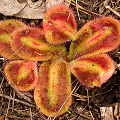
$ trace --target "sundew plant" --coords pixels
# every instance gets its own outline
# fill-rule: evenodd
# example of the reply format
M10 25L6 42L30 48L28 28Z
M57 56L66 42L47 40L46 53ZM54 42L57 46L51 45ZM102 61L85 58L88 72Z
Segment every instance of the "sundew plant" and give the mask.
M21 22L17 20L12 19L4 21L0 23L0 55L9 61L5 64L4 73L7 80L20 91L25 91L34 90L34 98L36 105L44 115L54 117L65 101L71 93L71 74L73 74L81 84L88 89L96 87L100 87L104 83L112 76L115 70L114 61L108 56L107 52L114 50L118 46L120 42L120 22L114 18L108 17L104 17L92 20L85 24L81 29L77 31L77 27L74 16L71 10L67 7L63 5L57 5L48 10L45 15L43 21L43 28L36 28L30 27ZM72 103L72 97L70 97L62 108L58 115L58 116L66 112L69 108ZM67 52L66 45L69 41L71 43L68 51ZM42 61L40 67L37 66L38 61Z

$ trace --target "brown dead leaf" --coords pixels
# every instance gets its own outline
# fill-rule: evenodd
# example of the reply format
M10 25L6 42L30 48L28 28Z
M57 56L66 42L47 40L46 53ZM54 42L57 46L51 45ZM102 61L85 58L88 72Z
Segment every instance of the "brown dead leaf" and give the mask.
M69 4L70 4L71 0L68 0L66 1L66 0L46 0L46 7L48 11L48 9L51 8L52 6L59 5L59 4L63 4L67 6L69 6ZM69 1L69 2L68 2Z
M22 18L33 19L43 19L45 12L51 7L55 5L63 4L67 6L69 6L70 2L70 0L67 0L67 2L64 0L36 0L38 1L30 0L0 0L0 13L4 14L2 15L10 16L14 16Z
M36 1L28 0L26 1L28 2L26 7L23 9L17 14L14 16L18 17L32 19L43 19L44 15L49 8L55 5L64 4L68 6L69 6L69 3L64 1L65 0L40 0Z
M46 11L46 4L44 0L39 0L35 2L32 2L32 0L27 0L27 4L25 8L20 11L20 12L15 15L17 17L31 19L43 19L44 15Z
M21 4L22 3L20 3L16 0L0 0L0 13L2 13L2 14L7 16L11 16L18 13L20 10L24 8L27 3L25 3L25 2Z

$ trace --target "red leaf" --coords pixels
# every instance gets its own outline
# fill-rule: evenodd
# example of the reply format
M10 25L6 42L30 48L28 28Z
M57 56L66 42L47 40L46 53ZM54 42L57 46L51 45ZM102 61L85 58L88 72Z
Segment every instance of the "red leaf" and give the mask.
M78 81L84 85L89 88L94 88L92 87L97 86L99 87L111 77L114 72L115 68L113 62L111 58L105 54L101 54L97 55L88 57L80 57L70 63L71 68L71 72L78 78Z
M35 89L34 92L34 97L36 104L42 113L48 116L54 117L60 108L71 92L71 84L70 73L70 69L68 63L63 60L56 60L54 61L44 62L41 66L39 70L39 77L38 84ZM71 98L69 98L69 99L62 109L58 115L60 115L66 112L65 108L68 109L71 104Z
M56 47L51 45L47 42L46 41L43 31L43 30L38 28L24 27L25 28L21 28L15 31L11 34L11 45L14 51L18 55L24 59L32 60L37 61L43 61L48 60L54 56L56 55L57 58L57 54L61 51L66 52L65 46L61 46L57 47L57 50Z
M0 23L0 55L1 55L6 58L11 59L19 59L19 57L15 54L14 53L11 48L9 40L10 40L10 34L15 30L21 27L25 27L26 25L21 22L20 21L11 19L12 20L7 20Z
M95 55L101 53L105 53L111 51L117 47L120 42L120 24L117 20L110 17L104 17L106 18L101 18L93 20L89 22L80 29L76 35L75 38L76 41L71 44L69 57L71 60L73 56L74 58L74 59L79 56L90 56Z
M76 27L77 29L75 19L73 14L70 10L70 9L65 6L61 5L57 5L59 6L55 6L48 10L43 20L43 31L44 29L45 36L48 42L52 44L60 44L65 42L71 39L73 40L74 39L74 35L76 32Z
M10 81L11 84L15 86L18 90L23 91L27 91L32 89L37 85L38 79L37 64L37 62L29 61L21 60L17 60L19 61L13 61L9 63L5 66L5 75L8 81Z

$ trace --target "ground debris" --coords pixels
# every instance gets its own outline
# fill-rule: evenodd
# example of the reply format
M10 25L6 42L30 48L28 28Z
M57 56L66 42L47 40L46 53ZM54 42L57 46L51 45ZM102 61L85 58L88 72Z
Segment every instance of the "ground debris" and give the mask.
M25 7L27 3L21 3L23 4L20 3L16 0L0 0L0 13L2 13L2 14L7 16L11 16L18 13L19 12L21 12L19 11Z
M101 120L114 120L113 115L113 107L111 106L109 107L100 107L101 116Z

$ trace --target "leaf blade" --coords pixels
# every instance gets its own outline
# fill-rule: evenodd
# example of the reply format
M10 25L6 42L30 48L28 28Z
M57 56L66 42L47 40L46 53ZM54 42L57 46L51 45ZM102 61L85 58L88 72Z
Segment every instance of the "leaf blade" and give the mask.
M120 23L116 19L109 17L104 17L106 18L101 18L94 20L91 21L84 25L78 32L75 37L75 41L71 44L69 57L72 59L72 57L77 58L79 56L90 56L102 53L105 53L111 51L117 47L120 43Z
M53 57L57 57L55 58L59 57L59 55L60 51L64 55L66 54L66 50L65 46L53 46L47 42L42 29L38 28L24 27L25 28L21 28L15 31L11 34L11 39L10 39L12 50L13 48L14 52L16 52L17 55L24 59L36 61L45 61L51 59Z
M99 87L109 79L113 74L115 70L115 68L114 64L112 60L108 55L104 54L98 54L100 55L96 55L88 57L80 57L70 63L71 68L71 72L77 77L78 81L84 85L85 87L89 88L93 88L95 86Z
M39 72L39 80L38 84L35 89L34 93L34 97L36 104L42 113L48 116L54 117L64 102L71 92L71 87L70 70L69 65L63 60L53 60L55 61L44 62L41 66ZM71 104L71 96L69 99L62 109L58 115L60 115L66 112L65 108L68 109ZM59 68L61 67L62 69Z
M14 52L11 47L10 44L10 35L13 31L22 27L25 27L26 25L20 21L11 19L10 20L6 20L0 23L0 55L1 55L6 58L11 59L19 59L19 57L15 54L14 53Z
M77 29L75 19L73 13L69 10L70 9L62 5L58 5L53 7L45 14L45 16L43 20L43 28L45 35L46 38L49 43L54 44L61 44L67 41L70 41L70 39L74 40L74 35L76 32L76 27Z
M5 69L4 68L5 75L8 81L18 89L18 90L23 91L27 91L32 89L37 85L38 79L37 64L37 62L32 61L18 60L17 61L13 61L6 64Z

